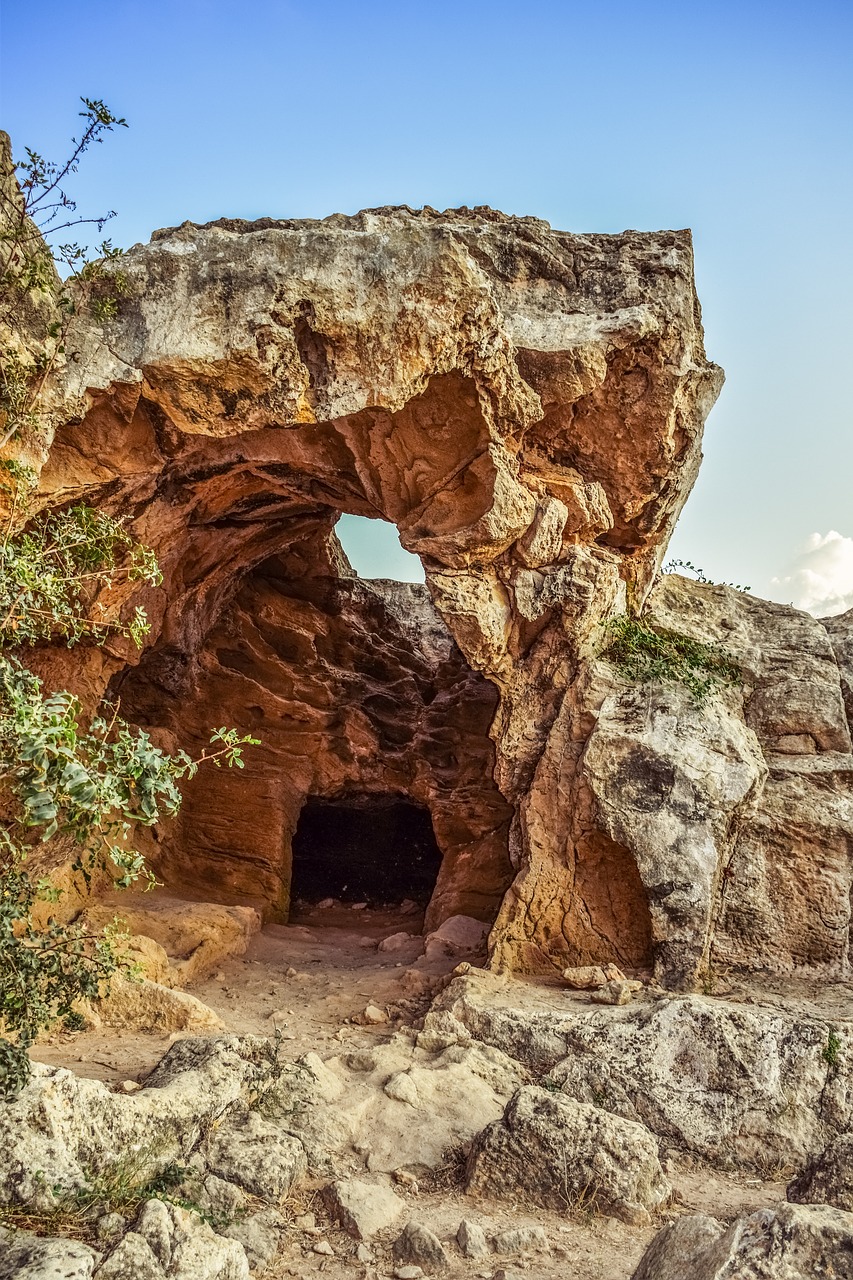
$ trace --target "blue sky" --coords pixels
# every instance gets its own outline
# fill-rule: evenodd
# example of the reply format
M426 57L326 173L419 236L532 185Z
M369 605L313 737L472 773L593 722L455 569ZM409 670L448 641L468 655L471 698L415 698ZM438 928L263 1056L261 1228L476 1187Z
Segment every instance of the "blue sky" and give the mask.
M638 3L529 0L331 3L199 0L81 0L32 4L5 0L0 31L2 123L15 142L61 158L75 126L78 95L103 98L131 124L87 158L73 186L83 211L119 210L110 229L115 242L128 247L158 227L222 216L318 216L388 203L443 206L487 204L581 232L692 226L709 354L727 369L728 382L707 427L704 469L672 543L672 554L696 562L715 578L751 584L756 593L819 607L853 605L853 438L850 395L853 193L853 7L848 3ZM379 550L369 568L394 574Z

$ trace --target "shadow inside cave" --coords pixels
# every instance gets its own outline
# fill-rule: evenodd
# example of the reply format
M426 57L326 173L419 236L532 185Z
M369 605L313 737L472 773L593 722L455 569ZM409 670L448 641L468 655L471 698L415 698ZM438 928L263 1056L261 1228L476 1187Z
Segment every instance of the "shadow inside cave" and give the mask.
M409 901L425 908L434 890L442 859L428 808L394 794L358 794L332 800L310 796L301 810L292 845L291 899L296 908L333 898L341 903L365 903L371 907L387 907Z

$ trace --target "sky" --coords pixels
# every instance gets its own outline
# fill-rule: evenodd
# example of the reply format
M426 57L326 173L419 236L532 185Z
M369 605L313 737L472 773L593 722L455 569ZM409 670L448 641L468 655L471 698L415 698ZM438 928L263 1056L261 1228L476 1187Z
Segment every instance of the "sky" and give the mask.
M845 2L586 1L372 0L226 0L4 1L0 22L0 120L20 155L25 144L57 159L66 156L80 95L102 99L129 123L86 157L72 187L82 212L119 211L108 230L118 246L147 240L155 228L225 216L318 217L382 204L489 205L579 233L692 227L708 354L727 371L727 383L707 425L703 469L671 543L671 555L698 564L711 579L748 584L755 593L822 613L853 607L853 399L848 391L853 287L853 4ZM371 576L419 577L389 529L347 518L341 528L357 569Z

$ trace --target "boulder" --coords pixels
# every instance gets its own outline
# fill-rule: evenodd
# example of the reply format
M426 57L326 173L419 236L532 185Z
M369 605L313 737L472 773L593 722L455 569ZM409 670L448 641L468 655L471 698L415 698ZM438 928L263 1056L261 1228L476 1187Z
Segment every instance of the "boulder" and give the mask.
M286 1197L307 1170L306 1154L301 1141L281 1129L279 1125L244 1105L235 1105L227 1114L221 1123L211 1130L201 1149L201 1154L207 1168L217 1176L238 1185L251 1194L274 1201Z
M785 1203L736 1218L729 1226L703 1215L687 1215L664 1229L652 1240L631 1280L730 1280L815 1280L819 1277L847 1280L853 1279L853 1215L827 1206L800 1206Z
M792 1180L787 1189L787 1197L789 1201L800 1203L825 1204L853 1213L853 1133L847 1132L839 1136L821 1153L811 1159L803 1170Z
M670 996L621 1008L581 1008L541 997L532 1007L526 984L514 984L497 991L490 980L475 974L455 978L433 1005L478 1040L499 1047L558 1084L565 1094L646 1126L666 1144L722 1166L765 1167L768 1162L802 1162L853 1125L853 1036L846 1023L833 1024L779 1004L742 1003L704 996Z
M630 1223L648 1223L650 1210L658 1208L672 1193L659 1163L656 1139L641 1125L627 1121L539 1086L526 1086L515 1094L500 1120L490 1125L474 1140L468 1160L466 1185L469 1191L499 1197L523 1193L537 1203L564 1213L583 1207L617 1216Z
M395 1223L407 1208L405 1202L386 1185L370 1183L355 1179L333 1182L324 1192L324 1198L331 1215L346 1230L357 1239L365 1240Z
M444 1269L450 1265L450 1260L440 1240L429 1228L415 1220L411 1220L393 1244L393 1257L398 1263L419 1266L428 1273Z

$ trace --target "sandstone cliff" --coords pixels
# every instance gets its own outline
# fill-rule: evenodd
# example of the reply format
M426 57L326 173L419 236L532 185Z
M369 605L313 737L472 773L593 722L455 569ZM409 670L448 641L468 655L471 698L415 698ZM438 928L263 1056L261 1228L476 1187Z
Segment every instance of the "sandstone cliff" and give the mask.
M129 711L187 744L223 719L260 730L265 743L239 781L189 789L184 824L166 833L156 858L166 882L201 878L226 898L286 910L291 836L305 797L360 789L405 795L428 807L444 861L429 914L432 923L462 910L495 920L492 963L534 970L607 959L655 971L669 985L690 987L717 957L734 964L840 972L846 966L851 871L850 742L837 660L822 625L792 610L669 578L652 590L669 535L697 474L703 422L721 387L722 371L705 359L689 232L578 236L488 210L412 211L403 207L307 222L227 221L160 232L121 262L131 286L117 317L101 327L81 316L68 338L69 359L50 389L65 413L42 475L41 503L79 499L132 515L136 534L155 548L164 571L163 588L136 591L155 623L142 660L124 640L87 656L44 651L37 660L47 679L98 697L110 681ZM699 708L679 686L633 687L599 657L605 620L644 605L665 627L726 644L743 678ZM329 537L340 511L387 519L423 561L436 617L416 592L402 608L388 589L355 582Z

